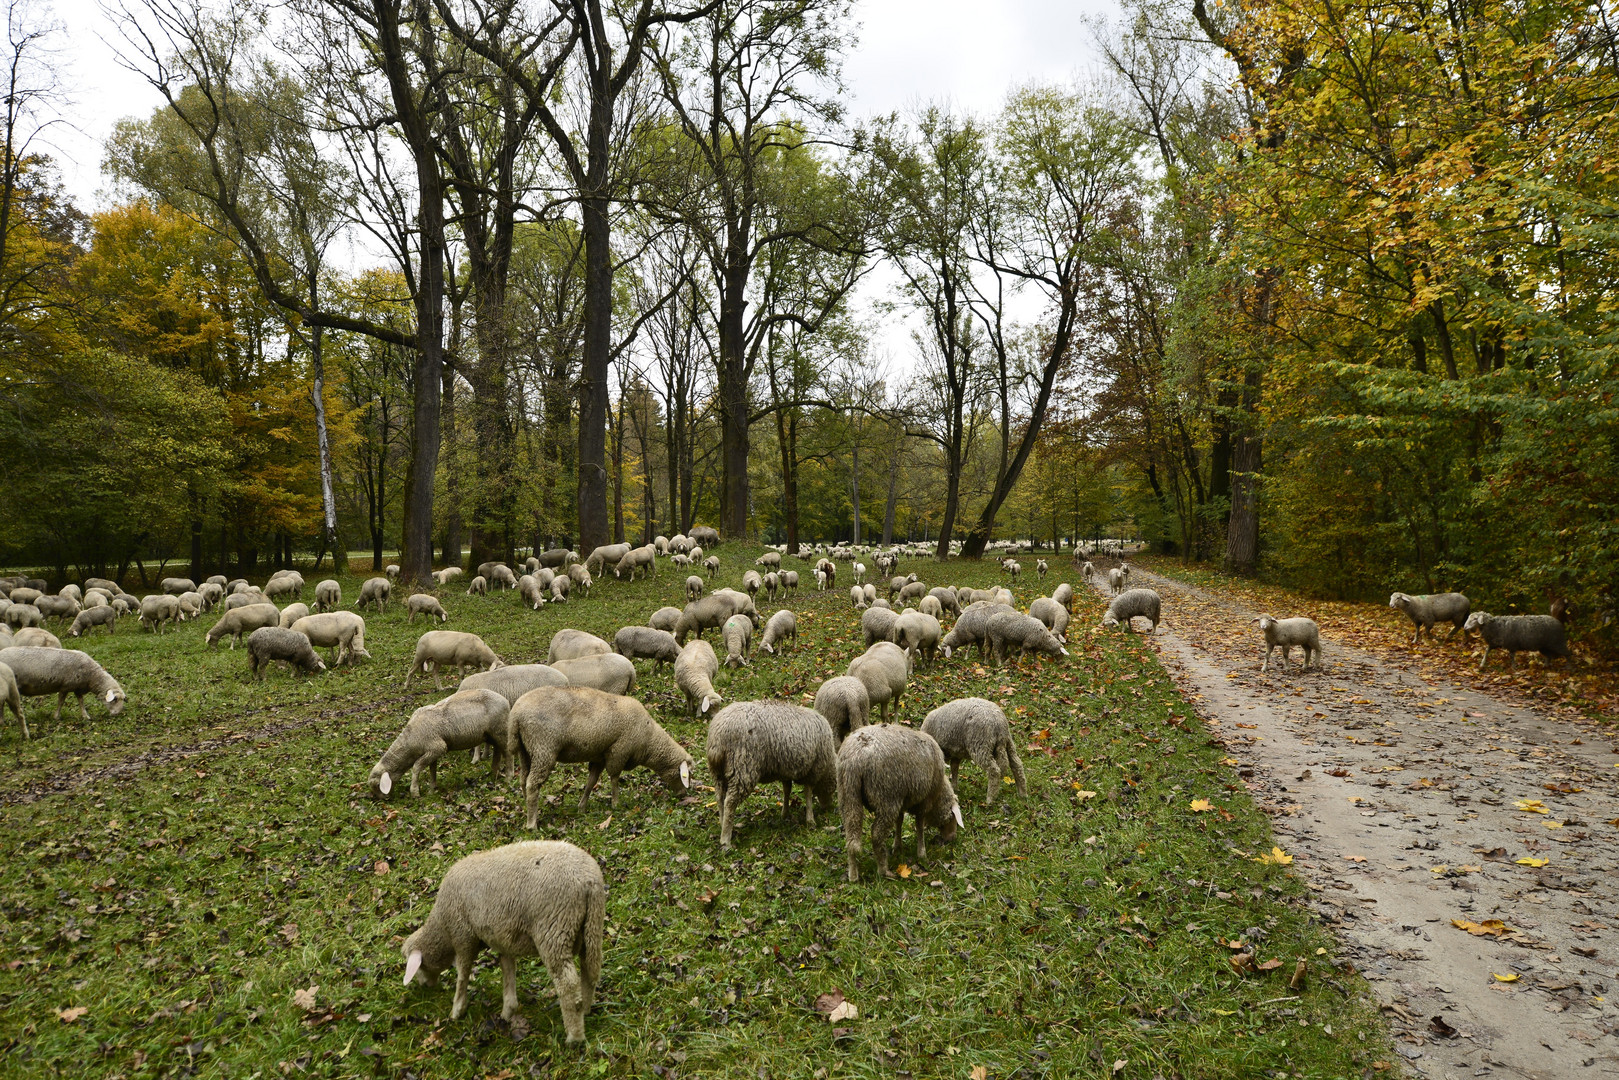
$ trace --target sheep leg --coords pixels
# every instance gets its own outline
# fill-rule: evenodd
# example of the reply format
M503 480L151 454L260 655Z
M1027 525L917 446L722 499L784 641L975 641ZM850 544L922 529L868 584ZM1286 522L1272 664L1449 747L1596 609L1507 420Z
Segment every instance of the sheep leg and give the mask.
M1280 644L1282 667L1285 675L1289 670L1289 657L1291 648L1290 644L1284 642Z
M1483 654L1477 671L1482 672L1487 664L1488 657L1491 647L1487 640L1484 645Z
M586 807L589 796L598 783L605 767L605 763L589 762L587 780L579 802L579 810L583 811ZM611 799L612 805L616 808L618 779L616 775L612 779L612 794Z
M926 857L926 844L925 839L926 827L925 822L918 810L912 810L911 816L916 835L917 861L919 866L923 864ZM899 820L900 828L898 832L902 833L903 827L904 815L902 814ZM902 842L902 835L896 834L896 843Z
M890 867L891 847L903 826L903 809L896 815L895 811L884 808L879 808L873 812L872 841L873 852L881 875L886 878L897 877Z
M85 694L81 692L77 694L77 699L81 714L81 721L88 721L89 717L85 705Z
M952 787L959 786L959 771L962 758L952 758L949 763L951 773Z
M1002 771L994 752L988 748L975 748L972 754L972 760L986 775L986 806L992 805L996 800L1002 780ZM953 773L952 786L957 784Z
M1026 793L1025 776L1022 763L1012 743L1008 742L996 750L997 759L1004 759L1001 763L1005 772L1009 772L1013 778L1015 791L1021 799Z
M58 697L58 704L52 718L55 721L60 721L60 714L67 695L67 691L61 691Z
M565 1040L568 1045L579 1045L585 1043L584 1016L589 1006L586 992L579 973L571 957L558 958L542 952L542 957L553 982L562 1014L566 1033Z
M465 1011L468 995L468 985L476 953L469 951L463 952L458 950L455 959L457 974L457 981L452 1005L451 1020L458 1019Z
M554 756L548 754L537 765L533 764L526 747L523 752L524 759L529 765L526 771L525 792L527 827L533 829L537 828L537 820L540 789L556 764Z
M1262 664L1262 674L1268 670L1268 663L1274 646L1267 644L1267 647L1264 660Z
M503 982L503 1000L502 1019L509 1021L518 1011L518 1000L515 957L507 953L501 953L500 960Z

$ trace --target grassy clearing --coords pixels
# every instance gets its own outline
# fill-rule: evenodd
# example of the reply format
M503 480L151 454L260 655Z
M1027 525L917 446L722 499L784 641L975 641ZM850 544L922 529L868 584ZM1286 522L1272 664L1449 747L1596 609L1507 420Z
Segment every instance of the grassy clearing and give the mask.
M372 664L307 680L279 673L252 685L243 651L204 652L206 619L159 638L122 630L81 644L123 680L131 702L123 716L51 724L30 744L7 728L0 897L0 1045L9 1075L206 1076L909 1076L1142 1077L1361 1076L1388 1058L1359 980L1333 968L1332 943L1298 904L1302 888L1283 868L1253 860L1272 846L1270 831L1140 637L1096 631L1101 606L1080 589L1068 660L991 669L958 658L917 673L901 715L913 723L939 702L975 693L1004 703L1029 772L1030 798L984 809L984 775L967 766L961 792L967 828L901 881L847 885L835 815L815 830L780 821L779 792L758 791L741 810L736 850L721 855L711 793L674 800L646 773L628 774L623 806L573 812L583 769L565 765L551 781L539 835L572 840L601 859L609 882L607 962L585 1052L567 1051L542 965L521 963L522 1022L499 1021L499 966L485 953L462 1021L448 1022L450 990L403 989L399 941L424 918L444 870L461 854L523 838L520 791L458 756L441 768L446 792L376 803L364 796L365 774L412 708L436 698L429 684L402 684L416 635L399 610L367 620ZM446 589L449 627L479 632L511 663L542 659L552 631L569 625L606 635L678 599L682 575L665 570L650 583L601 583L590 600L525 612L509 594L479 599ZM799 650L720 679L726 699L807 695L857 653L858 622L844 594L805 593L788 604L801 615ZM703 726L684 720L669 674L643 670L639 696L702 763ZM1256 960L1281 960L1273 975L1236 975L1222 940L1259 940ZM839 988L861 1013L838 1030L811 1010L817 995ZM994 565L951 564L950 582L985 586L1000 575ZM726 544L724 580L735 581L758 550ZM1311 966L1302 995L1286 986L1298 958ZM293 992L314 987L313 1012L294 1006ZM937 566L905 566L933 582Z

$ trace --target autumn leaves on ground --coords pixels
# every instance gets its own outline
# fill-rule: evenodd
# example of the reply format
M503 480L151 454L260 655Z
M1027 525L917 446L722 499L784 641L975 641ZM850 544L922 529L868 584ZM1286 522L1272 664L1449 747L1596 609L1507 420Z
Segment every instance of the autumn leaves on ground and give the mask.
M990 668L959 656L915 675L900 715L911 723L954 696L987 695L1005 707L1030 778L1025 801L1006 790L986 809L983 774L965 766L961 794L967 828L918 864L909 833L899 849L900 880L847 884L836 820L783 823L776 791L760 790L742 808L735 851L721 854L710 790L675 800L648 774L629 774L621 807L574 811L582 769L564 766L549 783L539 836L572 840L601 860L609 887L605 969L585 1052L567 1050L547 978L536 960L519 962L520 1019L500 1021L498 964L483 956L465 1017L449 1022L449 991L401 987L400 940L423 920L444 872L459 855L523 838L520 791L457 755L442 769L445 791L373 803L363 792L366 772L412 709L437 698L429 686L402 684L415 636L398 607L368 621L372 663L306 680L279 673L252 685L243 653L202 649L207 618L160 638L126 631L82 645L124 680L131 704L120 717L51 723L29 744L8 729L0 892L0 1046L13 1075L246 1075L595 1076L1355 1076L1375 1072L1388 1056L1358 980L1337 970L1332 939L1313 927L1282 849L1141 638L1098 629L1100 605L1079 589L1068 659ZM526 612L508 594L482 598L445 591L450 627L479 632L511 662L542 659L551 632L568 625L607 635L678 599L680 579L666 572L648 583L603 582L588 600ZM799 648L721 679L726 700L807 695L859 651L858 621L845 596L807 591L788 605L800 614ZM684 719L669 674L643 670L638 697L701 762L704 726ZM902 565L930 581L983 586L1001 579L994 564ZM721 579L738 578L757 550L726 544Z

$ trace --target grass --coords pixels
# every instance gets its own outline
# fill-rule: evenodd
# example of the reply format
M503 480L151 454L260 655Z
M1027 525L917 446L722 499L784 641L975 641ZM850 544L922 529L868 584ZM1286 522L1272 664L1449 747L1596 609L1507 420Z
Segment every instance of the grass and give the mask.
M449 989L402 988L399 942L424 919L443 873L459 855L523 838L521 792L458 755L441 769L446 791L376 803L364 795L366 772L412 709L437 698L429 684L403 685L415 636L399 607L367 620L372 663L306 680L278 672L253 685L244 653L202 649L207 618L160 638L122 629L78 642L124 681L130 704L121 717L48 723L30 744L6 728L0 907L0 1071L15 1076L905 1077L1148 1077L1364 1076L1388 1065L1387 1043L1359 979L1335 966L1332 940L1311 921L1286 867L1255 861L1274 844L1268 825L1140 637L1097 631L1101 608L1081 589L1066 662L1029 661L1001 671L958 658L917 673L903 705L907 721L958 695L991 696L1006 708L1029 775L1029 797L984 808L984 775L966 765L961 792L967 828L896 882L846 884L842 840L833 816L817 829L780 821L779 791L758 790L741 810L736 850L720 852L711 791L675 800L647 773L628 774L622 806L573 811L583 768L564 765L549 783L539 836L572 840L602 861L609 887L605 972L585 1051L567 1050L542 965L520 963L521 1022L500 1021L498 964L483 955L465 1017L449 1022ZM683 576L666 568L649 583L602 583L588 600L526 612L508 593L483 599L445 590L450 628L477 631L510 662L542 660L550 633L569 625L608 636L678 598ZM807 591L789 603L800 616L799 649L720 680L727 701L775 694L803 699L858 652L858 622L844 594ZM669 674L642 671L640 698L702 764L703 725L684 720ZM995 565L918 563L901 569L982 587L999 578ZM1225 941L1259 941L1256 959L1282 962L1271 975L1235 973ZM812 1011L815 997L838 988L860 1013L835 1027ZM726 544L722 579L735 582L758 549ZM1287 986L1299 958L1310 966L1302 993ZM314 987L315 1009L296 1007L292 993ZM895 857L915 862L909 833Z

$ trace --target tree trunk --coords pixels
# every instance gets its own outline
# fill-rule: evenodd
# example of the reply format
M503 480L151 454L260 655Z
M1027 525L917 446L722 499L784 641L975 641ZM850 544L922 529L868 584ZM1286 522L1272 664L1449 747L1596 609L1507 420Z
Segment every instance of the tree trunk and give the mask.
M893 533L897 506L898 480L903 431L896 435L890 458L889 467L888 485L882 534L882 545L886 547L892 544Z
M740 539L747 533L748 495L749 406L747 397L744 323L747 271L733 267L726 270L719 323L718 385L721 422L722 487L721 492L721 531L727 538Z
M613 543L617 544L624 543L623 494L623 388L621 387L617 408L613 412L612 421L613 511Z
M948 559L950 554L950 542L958 507L958 502L961 466L959 451L947 453L947 490L941 527L936 546L936 559L943 561Z
M582 207L586 265L585 281L583 369L581 375L577 463L577 524L580 548L587 552L607 542L608 529L607 514L606 429L612 307L611 229L604 198L597 195L583 199ZM601 153L606 154L604 131ZM593 163L596 158L592 131Z
M324 555L329 549L336 563L338 548L337 523L330 444L324 400L324 327L311 327L310 340L312 381L311 393L315 414L323 515L321 536L317 550L317 570Z
M451 365L445 364L442 371L442 410L444 438L447 449L445 455L446 505L442 508L443 526L441 553L442 564L446 566L463 566L462 549L462 521L460 505L460 475L457 450L457 403L455 389L455 371ZM452 326L452 343L458 337ZM452 320L455 311L452 307Z
M1231 511L1227 532L1226 569L1235 574L1251 575L1257 566L1259 524L1258 509L1262 440L1255 423L1262 378L1257 364L1250 363L1241 396L1242 422L1232 434L1231 469Z

